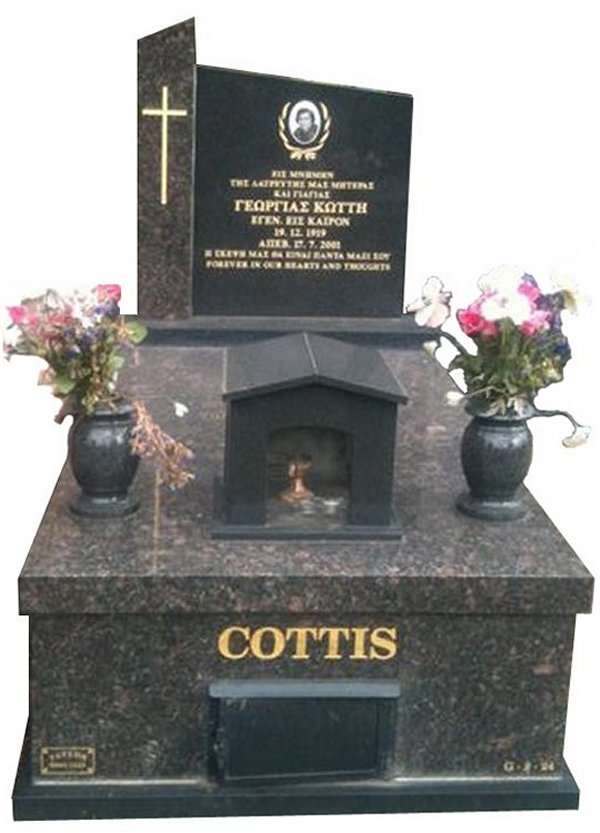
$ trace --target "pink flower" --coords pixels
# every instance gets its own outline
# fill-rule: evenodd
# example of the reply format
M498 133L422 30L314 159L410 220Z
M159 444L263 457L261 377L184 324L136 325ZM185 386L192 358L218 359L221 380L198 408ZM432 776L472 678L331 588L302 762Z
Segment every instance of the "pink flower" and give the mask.
M47 322L49 326L56 327L63 327L72 322L73 320L70 311L64 310L66 311L59 311L52 313L48 314L47 318Z
M464 333L469 336L480 336L492 337L496 336L498 332L498 326L494 321L490 321L483 316L480 311L483 302L487 296L483 295L469 306L467 309L457 311L457 317L458 321Z
M28 314L28 310L23 306L11 306L7 308L10 317L13 324L18 325L23 324Z
M532 336L541 331L547 330L550 325L549 319L552 313L548 310L535 310L528 319L521 324L520 329L521 333L527 337Z
M13 306L7 308L12 323L18 326L34 326L38 320L38 315L29 311L25 306Z
M538 286L530 280L522 280L518 287L518 292L526 297L533 308L541 293Z
M108 284L104 285L98 285L95 289L99 302L113 301L119 303L121 296L121 287L117 284Z

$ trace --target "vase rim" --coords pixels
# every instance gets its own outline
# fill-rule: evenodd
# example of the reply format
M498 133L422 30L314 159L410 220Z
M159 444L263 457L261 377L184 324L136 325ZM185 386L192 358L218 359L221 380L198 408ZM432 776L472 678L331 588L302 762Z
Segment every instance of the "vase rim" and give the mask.
M479 418L493 420L501 422L507 422L524 421L532 417L535 413L535 407L530 403L526 403L521 412L517 412L513 407L503 413L497 412L490 412L488 404L474 398L470 398L465 405L465 411L472 416Z
M86 414L80 411L80 415L90 417L98 417L102 418L106 417L121 416L131 414L134 410L133 405L130 401L124 398L120 398L111 403L98 403L94 408L91 414Z

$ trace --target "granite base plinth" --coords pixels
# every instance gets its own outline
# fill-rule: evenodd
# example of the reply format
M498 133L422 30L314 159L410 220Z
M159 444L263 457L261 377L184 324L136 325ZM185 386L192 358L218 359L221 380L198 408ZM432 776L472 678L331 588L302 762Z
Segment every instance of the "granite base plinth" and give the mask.
M309 332L332 337L353 343L384 347L418 347L426 341L439 341L439 332L433 328L419 327L414 323L414 316L408 315L392 318L296 317L276 316L226 316L206 315L177 320L146 320L149 331L147 344L167 346L190 345L223 345L251 342L293 333Z
M153 400L157 421L195 450L196 477L184 491L164 493L159 507L154 500L154 471L142 461L133 492L142 501L138 513L109 523L80 518L67 511L77 488L67 469L62 474L19 580L20 612L30 618L30 734L15 791L15 816L24 819L576 808L578 791L563 763L563 752L575 617L591 609L593 579L535 501L525 491L526 517L511 524L487 524L456 511L454 502L464 487L458 451L466 416L442 403L450 381L422 349L386 350L384 359L405 381L412 405L397 425L397 463L393 497L404 531L398 540L218 540L211 533L218 516L212 485L223 470L225 415L222 400L224 352L219 346L144 347L126 385L140 399L160 390L161 402ZM310 703L297 705L298 719L285 721L289 706L283 696L237 715L235 697L214 707L214 685L315 686L320 680L337 689L380 681L399 685L392 742L385 736L386 781L374 774L347 781L350 765L325 783L323 760L331 747L340 756L353 732L340 732L335 743L306 743L306 728L315 729ZM213 778L236 768L222 749L244 750L250 732L237 732L239 742L222 747L222 731L272 711L286 731L278 748L308 749L316 764L303 772L320 773L312 783L220 786ZM191 419L178 421L171 406L184 391ZM331 706L348 722L355 710L337 699ZM376 726L377 707L366 704L364 726ZM299 771L304 761L291 755L291 771ZM380 739L371 728L360 737Z
M395 524L385 527L350 525L321 530L307 527L285 527L258 525L254 526L246 525L233 525L221 524L212 527L212 534L215 539L234 540L238 539L255 540L283 540L344 541L361 540L365 541L374 540L398 540L402 538L402 528Z
M15 820L43 820L233 816L437 812L578 809L579 789L567 767L553 777L426 778L332 782L263 787L221 787L207 780L188 782L152 782L91 784L85 783L36 784L30 780L29 737L26 733L13 794L13 812Z
M330 516L317 510L314 514L305 515L299 507L287 507L275 498L267 502L267 522L263 524L241 524L227 523L225 519L225 500L223 484L221 478L215 478L214 493L215 520L211 527L211 534L214 539L230 540L269 541L273 540L288 541L298 540L321 541L356 541L401 540L403 532L395 507L390 507L389 514L390 524L381 526L352 524L346 523L345 512Z

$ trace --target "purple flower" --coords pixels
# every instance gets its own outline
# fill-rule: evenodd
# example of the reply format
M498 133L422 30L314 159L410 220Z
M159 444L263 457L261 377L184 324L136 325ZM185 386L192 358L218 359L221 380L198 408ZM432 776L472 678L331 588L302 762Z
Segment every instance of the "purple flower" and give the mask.
M564 309L564 300L562 292L544 294L540 295L537 300L536 305L539 309L546 309L558 314Z
M526 273L522 275L521 281L530 284L535 287L538 287L538 284L536 280L532 275Z
M563 336L561 339L556 340L554 347L554 353L561 357L561 358L565 364L571 357L571 350L569 342L567 338Z
M113 300L108 300L95 306L93 310L94 315L101 318L103 317L116 318L119 314L119 306L117 302Z
M96 328L90 328L82 332L77 340L78 346L83 350L87 350L94 342L98 341L102 334L102 331Z
M536 307L541 310L546 310L550 313L548 320L551 332L560 332L562 324L561 312L565 309L563 294L559 292L539 296L536 302Z

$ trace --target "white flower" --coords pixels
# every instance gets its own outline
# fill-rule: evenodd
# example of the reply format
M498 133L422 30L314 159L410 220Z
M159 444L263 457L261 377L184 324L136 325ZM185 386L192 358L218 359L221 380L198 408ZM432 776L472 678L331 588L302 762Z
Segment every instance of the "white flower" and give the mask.
M423 343L422 347L426 353L432 357L434 357L436 352L439 347L438 341L431 340Z
M555 274L551 274L551 279L553 291L562 293L566 311L574 314L578 314L582 307L589 305L590 299L581 292L578 286L573 280L568 277Z
M10 346L15 346L20 334L19 327L15 326L16 325L11 326L2 322L0 324L0 335L4 343Z
M465 399L464 394L456 390L451 390L446 393L446 404L452 407L456 407Z
M522 268L512 265L505 264L495 268L481 277L478 282L478 286L482 293L499 293L503 295L510 295L517 292L518 287L524 272Z
M518 326L528 320L531 314L531 305L529 299L522 293L515 291L507 293L496 292L488 297L481 305L481 315L489 321L497 321L505 318L509 318Z
M40 283L28 283L26 284L22 284L19 288L18 301L16 295L14 298L15 305L20 305L23 300L29 300L43 298L48 294L48 286Z
M178 401L173 402L174 405L175 415L180 418L185 417L189 412L188 406L183 403Z
M509 410L512 408L518 416L527 416L531 408L531 404L528 399L521 396L516 396L512 397L509 397L507 401L507 409Z
M415 323L419 326L424 326L436 328L441 326L450 315L449 304L452 296L450 292L444 291L443 283L438 277L432 276L426 282L423 288L421 298L408 305L406 309L407 313L415 313Z
M65 301L61 295L61 293L53 289L47 289L43 292L29 297L36 298L40 298L43 305L49 308L57 310L62 310L65 305Z
M591 430L591 426L579 425L574 429L572 434L562 440L563 447L572 448L585 444L590 436Z

